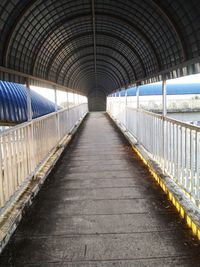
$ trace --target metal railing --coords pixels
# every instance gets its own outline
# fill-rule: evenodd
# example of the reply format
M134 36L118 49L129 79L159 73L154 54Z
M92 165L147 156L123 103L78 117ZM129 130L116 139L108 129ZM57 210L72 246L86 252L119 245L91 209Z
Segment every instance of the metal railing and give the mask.
M53 150L58 146L60 142L72 129L78 122L88 112L87 104L81 104L70 108L61 110L19 125L0 133L0 207L0 211L2 211L6 205L16 198L36 172L41 165L48 157Z
M140 109L135 109L130 107L122 106L121 102L116 103L114 98L109 98L107 105L107 111L133 135L139 144L145 148L151 158L157 162L166 174L170 176L179 186L192 200L199 208L200 202L200 128L189 124L160 115Z

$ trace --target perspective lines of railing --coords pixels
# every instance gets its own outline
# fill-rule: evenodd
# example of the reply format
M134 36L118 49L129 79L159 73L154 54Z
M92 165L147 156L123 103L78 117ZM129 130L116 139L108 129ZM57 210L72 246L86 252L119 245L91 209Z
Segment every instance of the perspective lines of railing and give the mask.
M0 212L4 210L5 205L15 199L34 175L43 162L47 159L51 152L58 146L60 142L73 128L77 123L88 111L87 104L81 104L70 108L64 109L19 125L1 133L0 134L0 208Z
M151 158L157 162L165 173L173 179L176 183L192 200L199 208L200 204L200 128L195 126L154 113L139 109L127 107L125 103L117 102L112 97L107 100L107 111L121 124L125 127L128 132L132 134L137 141L137 143L143 146Z

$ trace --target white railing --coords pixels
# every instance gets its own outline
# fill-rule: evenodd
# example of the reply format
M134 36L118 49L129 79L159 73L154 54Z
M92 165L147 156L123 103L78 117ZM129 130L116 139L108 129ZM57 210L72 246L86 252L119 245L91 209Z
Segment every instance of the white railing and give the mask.
M43 162L47 159L50 154L59 144L62 139L70 132L80 119L84 117L88 110L87 104L81 104L71 108L58 111L23 124L19 125L0 133L0 208L0 213L5 207L5 206L17 197L29 181L34 175Z
M149 154L150 157L158 163L165 173L171 177L188 196L199 206L200 204L200 128L189 124L160 115L140 109L136 109L124 106L120 107L121 103L117 103L110 97L107 104L107 111L133 135L137 141L137 143L143 146Z

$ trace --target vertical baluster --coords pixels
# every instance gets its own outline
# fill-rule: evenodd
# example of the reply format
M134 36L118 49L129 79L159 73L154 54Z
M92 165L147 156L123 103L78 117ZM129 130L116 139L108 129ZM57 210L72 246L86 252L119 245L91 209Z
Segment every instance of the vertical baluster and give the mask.
M28 164L27 159L28 161L27 153L27 149L26 145L27 147L27 142L26 129L27 125L26 127L23 127L23 156L24 172L24 178L25 180L28 176Z
M13 153L12 148L12 141L11 132L8 132L7 136L8 140L7 138L8 146L8 166L9 176L10 192L10 196L14 194L13 193L15 192L14 180L13 163L12 151Z
M17 179L17 165L16 150L16 144L15 131L12 131L11 136L12 134L12 149L13 151L12 155L13 161L13 172L14 186L15 190L16 190L18 186Z
M195 158L195 152L196 154L195 147L195 137L197 136L195 136L193 131L191 129L190 143L191 149L190 164L190 168L191 184L191 193L192 197L195 197L195 172L194 167L195 169L195 162L194 164Z
M170 122L170 174L172 177L173 173L173 124L174 123Z
M181 183L181 147L182 141L181 130L181 126L177 125L177 141L178 145L177 158L177 178L180 185Z
M182 185L185 186L185 144L186 146L185 141L186 128L184 127L182 127Z
M182 171L182 162L183 164L182 159L182 154L183 140L182 130L182 126L180 126L180 158L179 156L180 164L180 177L179 181L182 186L183 175L182 177L183 174Z
M188 163L188 153L189 149L188 142L188 130L189 129L185 128L185 152L184 150L185 158L185 189L187 188L188 184L188 165L187 167Z
M168 136L167 141L168 139L167 144L167 170L169 173L170 169L170 123L168 120L167 125L167 134Z
M7 136L5 135L4 134L2 138L3 142L3 160L4 176L4 190L5 200L6 202L9 198L10 197L9 192L10 191L9 188L9 180L8 165L7 146Z
M3 141L2 143L2 138L0 135L0 208L3 207L4 203L5 203L5 199L4 184L4 171L3 164L2 149Z
M25 173L24 158L24 142L23 137L24 139L23 130L24 129L20 129L20 150L21 154L20 152L21 156L20 160L21 164L21 181L23 182L25 178Z
M196 197L197 203L199 206L200 202L200 133L198 132L196 132L196 160L195 159L196 167Z
M185 150L186 162L186 190L189 191L190 191L190 171L189 167L190 168L188 163L190 162L190 151L191 153L190 148L190 131L188 128L186 131L186 146Z

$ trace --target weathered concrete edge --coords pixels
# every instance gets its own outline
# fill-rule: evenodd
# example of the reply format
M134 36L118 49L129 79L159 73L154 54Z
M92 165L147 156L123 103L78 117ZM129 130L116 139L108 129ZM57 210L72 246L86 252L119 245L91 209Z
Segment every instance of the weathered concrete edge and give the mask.
M150 172L154 179L155 179L162 189L167 195L169 199L175 207L180 215L186 222L188 226L192 231L193 235L195 235L200 241L200 211L196 205L192 201L179 187L170 177L165 174L155 161L151 159L146 151L142 146L138 144L135 138L126 130L124 126L119 123L109 112L108 114L109 116L122 133L127 140L131 144L132 148L148 168Z
M4 214L0 218L0 255L3 250L7 244L20 222L24 215L26 211L32 204L37 194L41 188L46 179L52 170L59 159L61 155L70 142L85 118L86 118L87 114L85 116L79 120L79 121L74 127L68 135L64 137L56 148L52 152L36 174L30 181L23 192L16 200L9 209L6 210Z

